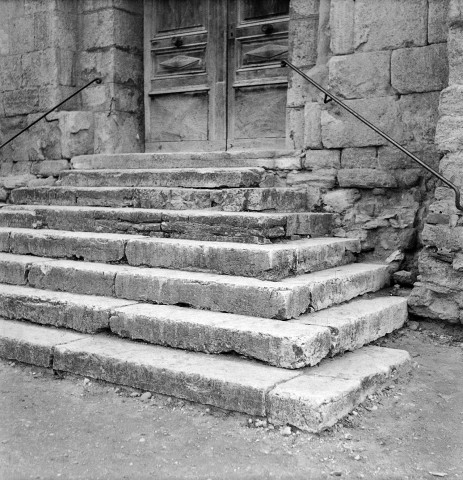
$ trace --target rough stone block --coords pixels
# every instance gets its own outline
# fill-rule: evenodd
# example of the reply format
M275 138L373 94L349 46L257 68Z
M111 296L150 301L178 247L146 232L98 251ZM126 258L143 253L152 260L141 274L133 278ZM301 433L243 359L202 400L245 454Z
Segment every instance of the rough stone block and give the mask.
M387 96L392 93L390 80L391 72L391 52L387 51L377 52L358 53L350 55L334 56L329 61L329 81L330 89L336 94L344 98L350 99Z
M83 16L82 29L82 46L84 50L89 50L99 48L111 47L115 45L120 48L128 49L133 48L142 49L143 41L142 35L143 29L139 26L140 21L140 17L128 13L118 9L103 9L90 12Z
M450 85L442 91L440 98L439 108L439 112L441 116L449 115L454 116L463 117L463 85Z
M455 152L463 150L463 138L462 133L463 117L459 116L451 116L447 115L440 118L437 124L435 139L438 150L443 153Z
M18 90L4 92L3 97L5 114L6 116L25 115L39 111L39 92L37 88L26 88Z
M409 48L394 50L392 53L391 68L392 80L392 85L398 92L403 94L441 90L447 85L448 79L448 71L447 44L438 44L422 47Z
M463 53L463 30L458 26L454 26L449 29L448 42L447 47L448 51L449 71L449 85L457 84L462 86L463 82L463 65L461 61Z
M296 66L302 66L315 65L317 58L318 32L318 16L301 19L293 19L289 25L289 43L288 47L289 57Z
M290 12L291 18L301 18L309 16L318 15L319 9L319 0L292 0L290 4Z
M427 36L428 4L427 0L389 0L383 1L355 0L355 16L354 49L361 51L372 51L405 47L427 45Z
M300 107L291 107L286 109L286 135L287 143L291 149L295 151L303 149L304 133L304 108Z
M288 186L296 186L301 185L314 186L329 189L333 188L336 184L337 170L333 168L328 168L326 169L319 169L313 172L290 172L287 177L287 182Z
M324 169L339 169L341 165L340 162L341 150L330 150L326 149L324 150L308 150L305 152L305 156L303 160L303 168L314 171Z
M396 178L391 174L389 172L376 169L371 169L354 168L350 169L343 169L338 172L338 181L340 187L344 187L369 188L369 189L376 188L397 188L397 183Z
M303 147L311 149L320 149L324 146L322 144L321 127L321 107L318 103L314 102L306 102L304 109L304 134Z
M451 181L457 185L463 188L463 156L461 151L453 153L447 154L442 160L440 166L440 172L445 176Z
M133 114L122 112L116 112L108 117L107 112L94 114L95 120L95 132L93 149L95 153L114 153L139 152L143 150L143 140L142 127L138 118Z
M367 169L377 168L378 164L377 155L377 148L371 147L367 147L363 148L346 148L342 150L341 157L341 165L343 169L358 168L369 168Z
M40 162L33 164L31 168L31 173L35 175L44 176L57 176L61 172L69 169L71 164L66 160L45 160Z
M23 15L10 19L9 49L11 54L22 54L34 51L34 36L32 32L34 31L34 15ZM25 36L25 32L29 32L29 34Z
M428 43L432 44L435 43L446 42L447 40L448 31L447 18L450 0L429 0L428 23Z
M22 55L11 55L9 56L0 56L0 79L1 91L3 92L11 90L17 90L21 87L22 79L21 72L22 74L21 65Z
M38 263L40 262L33 257L29 257L18 255L14 255L7 253L0 253L0 262L1 266L0 271L0 282L2 283L20 285L25 285L28 280L28 271L32 263L37 261Z
M331 39L331 49L334 55L340 55L352 53L354 49L354 20L355 0L339 0L331 3L330 21Z
M337 189L333 191L326 193L323 198L323 202L325 205L327 210L337 213L341 213L353 207L356 202L358 201L361 196L360 192L357 189L351 188L347 189Z
M463 323L460 313L461 309L461 302L458 302L456 296L452 296L449 291L444 291L436 285L432 284L417 282L412 291L409 298L409 306L410 312L421 317L447 321L450 323Z
M61 112L57 114L59 119L59 125L61 132L61 136L62 154L64 158L71 158L77 155L84 155L89 153L93 153L94 141L94 120L92 112L76 111L71 112Z

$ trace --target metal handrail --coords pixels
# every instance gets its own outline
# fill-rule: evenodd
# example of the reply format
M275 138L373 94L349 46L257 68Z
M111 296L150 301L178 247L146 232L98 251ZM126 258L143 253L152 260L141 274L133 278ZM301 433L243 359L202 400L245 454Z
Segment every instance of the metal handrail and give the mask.
M58 108L70 99L80 93L80 92L94 83L101 84L102 82L101 78L96 78L81 88L54 107L37 119L1 145L0 146L0 150L4 147L19 136L48 115L49 114Z
M346 110L359 120L369 127L409 157L452 189L455 194L455 205L458 210L463 211L460 198L460 191L457 186L444 177L405 148L354 110L353 110L331 93L320 85L291 63L286 60L281 60L281 66L283 67L287 65L289 67L300 75L310 83L325 94L324 103L328 103L331 100Z

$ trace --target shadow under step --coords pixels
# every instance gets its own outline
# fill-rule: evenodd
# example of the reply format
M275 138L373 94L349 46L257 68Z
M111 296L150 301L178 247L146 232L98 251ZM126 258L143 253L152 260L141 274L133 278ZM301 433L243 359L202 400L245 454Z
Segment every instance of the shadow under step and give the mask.
M297 370L281 369L250 360L227 355L210 355L133 342L103 334L92 336L46 327L0 319L0 354L2 358L19 361L154 392L225 409L267 418L272 424L289 424L306 431L318 432L333 425L367 397L376 392L410 370L412 360L406 351L369 346L333 359L323 361L320 366Z

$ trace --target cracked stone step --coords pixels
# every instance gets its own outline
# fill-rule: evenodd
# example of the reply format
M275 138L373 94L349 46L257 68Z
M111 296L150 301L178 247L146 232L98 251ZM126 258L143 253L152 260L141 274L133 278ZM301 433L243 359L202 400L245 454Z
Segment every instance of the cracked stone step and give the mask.
M139 153L117 154L99 154L76 156L71 160L72 168L77 169L170 169L200 168L249 167L261 167L269 169L296 170L302 168L301 158L293 152L285 151L272 151L254 150L256 151L218 152L197 152Z
M12 320L24 320L45 325L68 328L86 333L94 333L104 330L110 330L117 335L147 342L181 349L211 353L235 352L279 367L293 369L319 363L330 351L331 335L328 327L297 325L267 319L206 311L200 311L182 307L146 304L100 296L71 294L10 285L0 285L0 317Z
M9 205L0 209L0 226L17 228L46 228L58 230L135 234L215 241L229 241L247 243L268 243L272 240L287 238L299 235L323 236L330 233L333 225L333 215L325 213L268 213L211 211L193 210L177 211L130 208L25 205Z
M330 328L332 337L331 342L330 355L335 355L350 350L355 350L402 327L408 319L408 313L407 298L401 297L386 296L382 297L354 299L347 303L301 316L297 319L286 322L301 325L321 326Z
M156 187L25 187L12 190L9 200L14 204L76 205L85 206L129 207L174 210L207 209L213 208L225 211L254 211L299 212L312 210L315 200L308 191L288 188L240 188L218 189L203 189Z
M3 358L52 367L58 370L180 398L225 409L268 418L273 424L289 424L306 431L318 432L331 426L346 415L369 395L376 392L410 370L412 361L406 351L371 346L322 362L320 366L294 370L290 370L264 365L256 361L225 355L210 355L133 342L101 334L93 336L63 332L57 329L0 319L0 354Z
M288 276L317 271L353 262L355 258L354 254L360 252L360 243L357 239L319 238L298 240L283 244L258 245L235 243L217 243L205 241L174 239L150 238L132 235L87 233L51 230L11 229L0 227L0 251L20 254L75 259L105 263L126 262L132 266L143 266L196 271L208 271L220 274L246 276L270 280L279 280Z
M13 320L25 320L35 323L57 327L63 327L85 333L94 333L104 330L108 330L111 316L115 314L117 308L135 304L134 301L91 295L82 295L44 290L21 286L0 284L0 317Z
M258 187L263 178L266 171L262 168L196 168L184 169L125 169L117 170L113 169L99 170L73 170L61 172L59 185L64 186L87 187L172 187L212 189L221 188Z
M388 266L378 264L352 264L284 279L276 282L243 277L151 268L60 260L54 260L0 253L0 269L3 273L3 283L14 283L9 277L9 270L14 271L16 276L23 269L22 276L27 279L28 285L36 288L108 296L169 305L187 305L195 308L267 318L284 319L296 318L309 310L316 311L344 302L363 294L379 290L389 283ZM16 262L18 256L21 260Z

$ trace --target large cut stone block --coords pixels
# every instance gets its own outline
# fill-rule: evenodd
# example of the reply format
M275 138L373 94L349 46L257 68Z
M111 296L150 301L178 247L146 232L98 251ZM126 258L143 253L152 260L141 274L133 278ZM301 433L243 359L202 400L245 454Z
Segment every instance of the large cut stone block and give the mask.
M267 395L268 418L273 423L280 423L293 425L303 430L317 432L333 425L341 418L351 411L355 405L362 401L379 387L391 382L396 376L398 371L406 371L410 369L411 359L407 351L375 347L370 346L355 352L349 353L338 359L326 360L316 369L307 369L304 374L277 386Z
M330 347L331 337L328 327L314 327L297 325L259 318L196 310L180 307L144 304L139 304L118 309L111 318L110 323L111 330L119 335L160 345L209 353L220 353L232 351L283 368L298 368L309 365L314 365L327 355Z
M330 46L334 55L340 55L352 53L354 49L354 27L355 5L355 0L338 0L331 3L330 21L331 41Z
M437 43L446 42L447 40L448 31L447 18L450 0L429 0L428 23L428 43L432 44Z
M324 146L322 145L321 128L321 107L318 103L314 102L306 102L304 109L304 137L303 144L304 148L315 149L320 149Z
M299 373L283 369L267 366L237 358L224 358L150 345L136 344L130 341L103 336L98 336L56 347L53 368L116 383L142 389L231 410L235 410L254 415L265 416L265 393L276 384L299 375Z
M8 284L25 285L28 281L28 275L29 269L33 262L39 262L38 260L31 256L14 255L7 253L0 253L0 262L1 266L0 271L0 282ZM45 259L41 260L45 262Z
M392 52L391 68L392 80L392 85L398 92L403 94L441 90L447 85L448 79L447 43L420 47L400 49Z
M391 52L387 51L377 52L358 53L350 55L335 56L330 59L329 64L329 84L332 91L336 94L348 99L375 97L387 96L392 93L390 78L391 72Z
M343 169L338 172L338 181L340 187L373 188L396 188L398 184L396 179L393 175L386 171L376 169L360 168L352 168L350 169Z
M385 0L381 1L361 0L356 0L354 22L355 26L354 37L354 49L361 51L372 51L405 47L426 45L427 41L428 0Z

